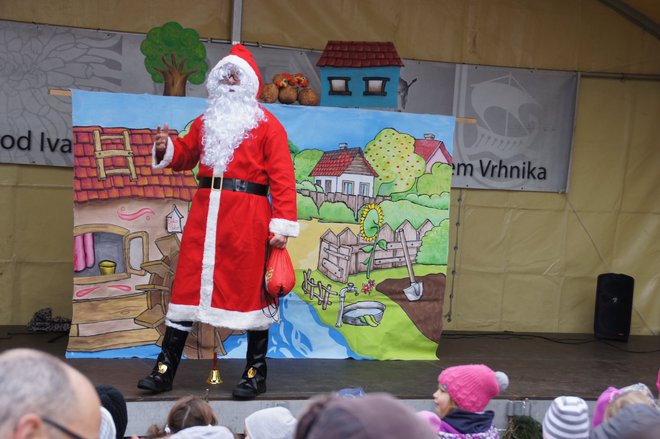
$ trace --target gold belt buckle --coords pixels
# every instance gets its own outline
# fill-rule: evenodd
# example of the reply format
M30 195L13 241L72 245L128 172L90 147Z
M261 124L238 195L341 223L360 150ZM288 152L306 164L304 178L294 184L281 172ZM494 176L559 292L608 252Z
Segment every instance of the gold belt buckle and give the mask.
M216 190L222 190L224 177L224 174L223 174L218 178L220 178L220 182L219 187L218 189L215 188L215 184L214 184L217 177L214 174L212 177L211 184L211 188L210 186L211 191Z

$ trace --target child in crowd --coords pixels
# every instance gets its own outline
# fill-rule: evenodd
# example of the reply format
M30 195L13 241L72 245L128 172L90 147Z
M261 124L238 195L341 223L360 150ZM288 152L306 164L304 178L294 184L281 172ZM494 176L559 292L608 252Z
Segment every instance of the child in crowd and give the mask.
M208 425L204 426L195 426L184 429L168 437L171 439L235 439L235 435L227 427L216 425Z
M472 364L446 368L438 377L438 389L433 395L436 406L437 414L426 411L417 414L427 421L440 437L447 438L498 439L499 435L493 424L494 412L484 410L492 398L498 395L508 387L509 381L507 375L502 372L495 372L487 366L482 364Z
M589 410L585 401L579 397L571 396L561 396L554 399L545 415L542 426L543 434L543 439L588 439L590 430L589 415Z
M102 408L106 410L102 413L102 430L105 425L106 429L101 433L108 435L114 430L114 435L111 439L120 439L124 438L127 426L128 420L127 404L123 395L117 388L111 385L96 385L96 390L101 402Z
M214 426L218 424L218 420L215 415L210 405L205 401L193 396L187 396L181 398L174 403L168 415L166 424L163 428L155 424L148 428L147 435L148 439L162 438L188 428L196 426Z
M656 405L653 396L647 388L646 390L642 389L638 390L631 390L622 394L614 399L606 408L604 420L606 421L613 417L625 406L629 404L645 404L656 408Z
M281 407L271 407L254 412L245 419L245 439L293 439L297 424L297 420L288 409Z
M405 403L388 394L376 393L356 398L346 398L333 395L324 395L312 399L301 413L295 435L295 439L382 439L386 438L419 439L434 439L436 435Z
M660 410L653 406L646 404L626 404L613 416L593 429L590 435L590 439L656 439L660 438Z
M599 397L594 410L592 426L594 428L615 415L624 405L640 403L655 406L653 395L649 388L644 383L638 383L618 389L613 387L608 387Z

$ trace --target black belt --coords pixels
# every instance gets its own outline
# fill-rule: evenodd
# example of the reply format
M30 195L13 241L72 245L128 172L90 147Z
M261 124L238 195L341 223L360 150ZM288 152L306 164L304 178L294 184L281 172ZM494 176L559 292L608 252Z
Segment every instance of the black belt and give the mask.
M222 181L222 190L227 190L246 193L263 196L267 196L269 187L268 186L243 180L238 179L215 177L199 177L199 188L208 188L219 189Z

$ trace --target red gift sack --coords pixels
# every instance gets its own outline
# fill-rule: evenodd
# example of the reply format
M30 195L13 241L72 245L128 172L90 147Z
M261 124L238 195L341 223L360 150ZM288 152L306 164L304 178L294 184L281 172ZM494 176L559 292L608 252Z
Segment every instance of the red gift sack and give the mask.
M283 296L289 293L295 285L296 281L295 274L291 259L286 248L281 249L279 248L271 247L268 261L266 267L266 272L265 276L266 284L266 288L269 294L274 298Z

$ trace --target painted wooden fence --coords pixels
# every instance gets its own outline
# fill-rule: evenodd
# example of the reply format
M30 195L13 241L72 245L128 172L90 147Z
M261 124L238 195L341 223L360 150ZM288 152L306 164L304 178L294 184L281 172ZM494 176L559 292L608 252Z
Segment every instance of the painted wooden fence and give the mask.
M371 203L378 204L384 201L391 200L391 197L387 196L382 196L372 197L364 195L349 195L339 192L318 192L302 189L297 191L302 195L311 197L318 209L325 202L342 202L346 204L348 208L353 211L355 219L357 220L359 214L359 210L365 205Z
M392 230L387 224L382 227L375 241L367 241L352 232L348 227L337 235L328 229L321 237L318 265L317 269L333 281L342 282L347 282L350 275L367 271L367 267L364 263L370 255L362 250L366 246L371 245L382 238L387 244L385 249L377 248L372 263L372 270L406 266L406 260L403 248L404 242L406 242L411 264L416 262L416 257L425 234L434 227L430 220L425 221L417 230L406 220L396 230Z

